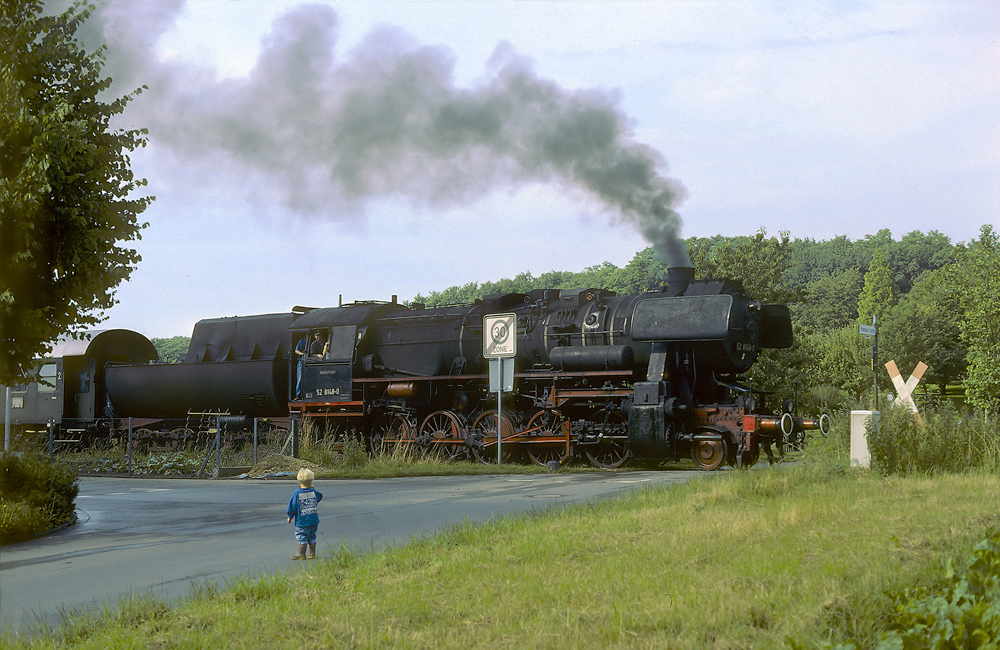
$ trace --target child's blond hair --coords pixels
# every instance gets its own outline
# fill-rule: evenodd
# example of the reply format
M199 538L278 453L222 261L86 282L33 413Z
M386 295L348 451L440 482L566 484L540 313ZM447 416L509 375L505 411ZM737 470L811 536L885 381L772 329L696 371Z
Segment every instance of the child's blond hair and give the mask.
M310 487L315 477L314 472L307 468L303 468L299 470L297 475L297 479L300 484L305 487Z

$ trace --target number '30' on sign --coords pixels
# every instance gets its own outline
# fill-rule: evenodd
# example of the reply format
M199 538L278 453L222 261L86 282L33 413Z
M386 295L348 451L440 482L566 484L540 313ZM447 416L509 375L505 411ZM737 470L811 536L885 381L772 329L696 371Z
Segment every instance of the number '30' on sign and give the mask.
M487 358L512 357L516 355L516 315L511 313L493 314L484 316L483 343L483 355Z

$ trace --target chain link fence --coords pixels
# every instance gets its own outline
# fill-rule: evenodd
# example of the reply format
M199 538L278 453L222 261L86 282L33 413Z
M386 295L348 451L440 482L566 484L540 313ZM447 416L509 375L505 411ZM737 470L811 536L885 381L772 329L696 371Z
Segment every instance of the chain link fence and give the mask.
M292 442L290 421L215 414L199 414L180 419L150 419L130 418L87 420L64 419L61 423L51 423L46 430L28 434L22 445L45 453L50 459L68 463L80 474L207 476L235 476L249 471L261 459L270 455L292 453Z

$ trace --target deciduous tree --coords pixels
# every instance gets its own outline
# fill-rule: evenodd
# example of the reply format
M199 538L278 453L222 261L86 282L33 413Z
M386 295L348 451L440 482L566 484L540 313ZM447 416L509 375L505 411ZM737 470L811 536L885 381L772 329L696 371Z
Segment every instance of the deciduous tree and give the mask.
M857 269L847 269L812 281L807 285L805 299L793 309L800 324L816 333L826 333L855 323L858 317L858 297L863 288L863 277Z
M864 288L858 299L858 308L859 322L863 324L870 324L874 315L881 321L889 310L898 302L898 289L882 249L876 249L874 253L868 270L865 274Z
M1000 243L992 226L984 225L981 229L980 238L959 254L959 261L949 269L952 285L961 287L960 294L963 313L960 325L961 337L967 348L967 378L965 385L967 398L970 403L984 410L1000 410L1000 290Z
M904 375L923 362L929 366L923 384L936 384L943 388L963 375L965 371L966 348L959 335L962 310L960 306L959 296L947 280L946 274L939 270L926 272L914 285L910 293L888 312L880 332L880 356L885 360L894 359Z
M122 112L134 93L108 102L101 99L111 80L102 77L103 51L86 52L74 36L91 11L79 2L59 16L43 16L39 0L5 0L0 5L0 173L0 383L15 383L32 358L45 352L49 343L67 332L79 331L104 320L103 311L115 304L114 289L128 277L141 258L128 243L138 239L143 225L137 218L152 199L133 195L146 181L133 178L128 153L145 144L145 130L113 130L109 122Z

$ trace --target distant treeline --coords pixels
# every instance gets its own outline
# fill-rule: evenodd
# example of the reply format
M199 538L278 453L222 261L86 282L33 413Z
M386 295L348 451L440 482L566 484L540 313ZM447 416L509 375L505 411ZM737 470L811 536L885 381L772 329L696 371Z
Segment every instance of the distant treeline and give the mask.
M190 341L190 337L186 336L177 336L170 338L154 338L150 339L157 351L159 355L161 362L168 363L182 363L186 356Z
M781 280L790 288L800 290L793 297L805 303L803 292L808 287L838 293L848 293L856 300L876 250L883 251L901 296L909 293L915 280L925 271L939 269L954 261L956 246L944 235L936 231L926 234L914 231L896 242L887 228L874 235L853 241L844 236L825 241L806 239L784 240L773 263L781 266ZM552 271L535 276L528 272L493 282L473 283L415 296L413 301L429 306L469 303L488 295L544 289L603 288L623 295L659 289L666 283L667 264L657 258L652 248L645 248L621 269L608 261L580 272ZM693 238L686 240L697 278L710 277L717 266L714 262L721 256L731 256L733 250L745 250L749 253L761 253L767 232L763 231L754 236ZM807 311L801 317L822 330L846 324L851 314L825 315L828 309L821 307L816 314ZM830 287L830 279L835 277L840 280Z

